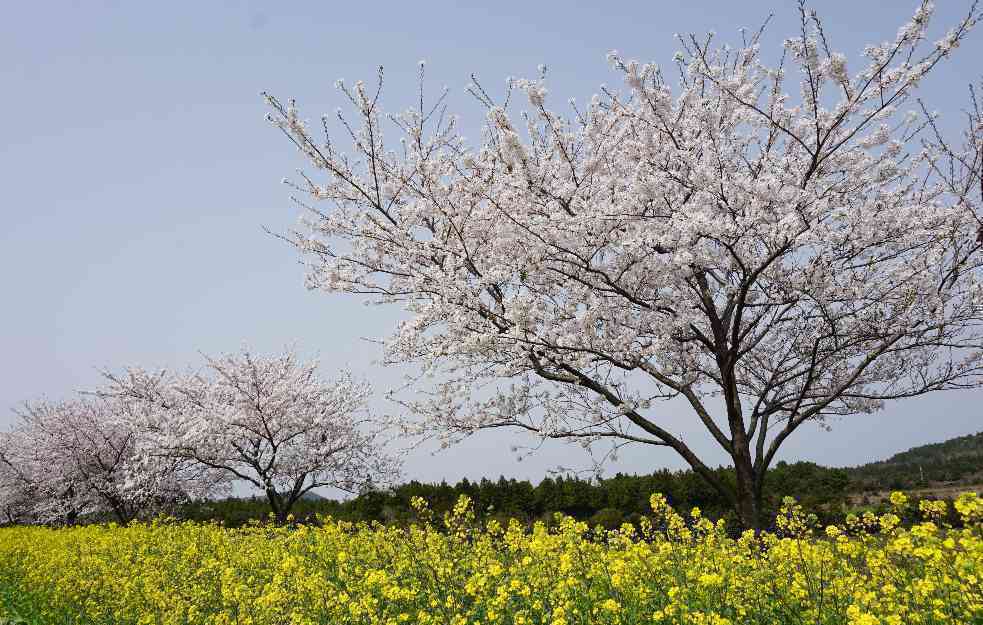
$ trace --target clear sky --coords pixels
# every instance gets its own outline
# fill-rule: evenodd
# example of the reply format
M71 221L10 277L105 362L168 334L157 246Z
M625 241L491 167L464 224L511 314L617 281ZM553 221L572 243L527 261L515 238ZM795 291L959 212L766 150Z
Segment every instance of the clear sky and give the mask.
M672 34L715 30L722 38L737 42L739 27L755 28L772 12L776 13L765 44L773 52L798 27L795 2L692 0L684 2L501 2L411 2L7 2L0 25L0 389L0 427L11 421L10 409L22 400L43 396L55 398L99 383L98 368L130 365L183 367L199 361L197 353L236 350L245 340L257 350L272 351L295 341L306 354L320 353L326 374L346 366L384 390L399 377L377 364L379 348L361 338L387 335L399 311L365 306L351 296L307 292L295 252L262 231L290 229L299 214L279 181L304 164L284 137L265 122L260 90L297 99L311 119L344 104L332 85L336 78L373 80L377 65L386 66L388 109L411 104L419 59L427 59L431 87L450 86L452 108L462 114L467 136L477 137L483 113L463 90L474 71L488 87L501 88L507 76L534 76L540 62L548 65L551 98L585 100L603 84L621 80L605 65L605 52L615 48L628 57L669 65L676 47ZM981 430L981 391L964 392L892 404L880 413L834 423L832 432L803 428L786 444L784 457L837 465L863 463L918 444ZM586 466L579 448L552 444L520 465L508 451L509 443L529 440L498 433L479 436L441 455L418 452L407 461L406 476L427 480L506 475L539 479L549 466ZM836 46L854 60L865 43L892 38L916 2L815 1ZM925 99L953 123L966 100L966 84L981 77L983 28L922 86ZM610 469L639 472L683 465L668 450L644 448L627 453ZM670 408L664 421L703 452L713 447L685 410ZM941 0L933 34L939 34L969 8L967 0Z

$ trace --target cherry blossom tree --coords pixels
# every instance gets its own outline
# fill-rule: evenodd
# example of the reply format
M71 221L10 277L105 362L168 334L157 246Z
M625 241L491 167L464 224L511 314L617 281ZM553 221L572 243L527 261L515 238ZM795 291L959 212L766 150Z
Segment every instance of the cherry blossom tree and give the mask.
M353 492L393 478L398 465L385 453L365 407L370 390L367 384L357 382L347 375L331 383L319 378L316 362L303 362L291 351L272 357L258 357L246 350L216 358L207 357L204 372L182 375L133 368L123 375L107 374L110 384L102 393L140 404L148 437L145 445L147 458L176 459L191 463L225 481L226 486L237 479L263 491L277 520L283 523L296 502L307 493L318 487L331 487Z
M86 515L109 515L123 524L141 515L152 514L186 497L195 486L208 483L192 479L175 463L147 465L139 453L140 433L128 402L91 396L81 396L73 400L27 402L17 413L18 421L0 442L0 485L10 521L27 519L39 522L72 523Z
M10 524L29 523L36 520L34 512L34 505L38 498L36 490L33 486L36 482L26 470L30 468L21 464L14 452L17 440L11 432L0 432L0 524Z
M299 229L287 236L305 259L309 288L366 295L378 303L400 303L409 315L385 344L388 362L416 362L439 380L404 401L419 416L409 425L452 442L486 428L514 427L547 439L670 447L732 503L738 519L749 528L762 524L764 475L784 442L804 424L880 410L886 401L981 384L980 214L981 122L979 106L971 109L962 146L945 141L934 116L914 98L919 83L957 48L980 18L976 5L950 30L928 37L933 5L926 0L892 40L866 46L854 72L817 15L801 4L800 27L773 64L760 51L761 31L748 32L738 46L716 45L714 35L679 37L680 49L668 70L610 55L609 62L627 83L623 91L608 88L565 115L548 106L544 67L536 79L510 81L505 99L497 102L476 82L468 89L488 111L481 144L472 148L459 133L457 118L446 113L446 90L432 106L424 104L422 63L418 105L387 115L381 106L382 69L377 87L338 82L356 117L338 114L348 153L329 137L330 119L323 118L324 139L302 118L295 104L267 95L271 120L317 170L289 182L305 212ZM724 481L665 422L665 400L680 398L734 464L736 483Z

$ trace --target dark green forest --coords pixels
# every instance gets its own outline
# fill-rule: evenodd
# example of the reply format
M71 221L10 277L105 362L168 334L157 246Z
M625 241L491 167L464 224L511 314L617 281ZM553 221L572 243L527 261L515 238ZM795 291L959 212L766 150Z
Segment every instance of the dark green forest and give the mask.
M415 518L410 499L416 496L423 497L438 515L451 508L461 494L472 498L476 511L486 517L515 518L527 524L539 520L550 522L557 512L607 527L615 527L626 521L633 521L648 513L648 498L654 492L664 493L680 511L698 507L709 518L729 518L731 508L709 485L694 472L661 470L649 475L617 475L604 479L586 479L574 477L548 477L535 485L523 480L501 478L433 484L412 481L386 491L373 491L342 501L312 496L299 501L292 512L298 521L315 522L318 514L346 520L403 523ZM785 496L792 496L823 522L838 522L848 512L881 506L890 490L912 491L926 497L947 497L961 487L975 486L983 476L983 432L914 448L883 460L856 467L832 468L809 462L779 463L768 473L766 488L768 505L775 510ZM204 521L215 520L232 526L267 517L268 509L265 498L257 497L192 502L178 510L179 518ZM731 480L731 470L723 466L716 470Z

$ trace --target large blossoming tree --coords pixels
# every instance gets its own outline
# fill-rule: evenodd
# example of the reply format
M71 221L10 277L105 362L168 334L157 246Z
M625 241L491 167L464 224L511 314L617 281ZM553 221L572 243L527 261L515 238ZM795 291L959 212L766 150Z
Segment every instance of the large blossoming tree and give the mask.
M310 128L294 106L267 95L273 121L318 170L291 183L307 210L301 227L289 237L306 260L309 287L372 296L381 303L400 303L410 315L386 344L389 361L422 363L442 381L421 399L408 400L420 427L453 440L485 428L516 427L544 438L641 443L671 448L727 498L744 526L762 524L764 475L784 442L805 423L878 410L889 400L979 385L981 369L980 208L983 119L974 98L963 139L950 144L914 93L920 81L955 50L979 19L977 8L939 37L926 37L933 6L925 1L893 40L868 46L853 72L816 15L802 7L800 31L786 41L780 63L768 65L759 52L760 32L736 47L716 46L711 38L680 38L680 49L670 70L609 56L627 84L623 92L608 90L563 115L548 105L543 78L514 81L510 93L525 92L528 104L497 103L477 84L469 89L488 109L481 145L468 146L442 104L419 106L389 116L382 111L378 88L339 83L358 119L342 118L350 153ZM724 480L665 426L663 400L682 397L710 436L732 458L736 481Z
M210 479L227 486L239 481L263 491L277 520L283 523L298 500L314 488L329 487L355 492L392 479L399 465L386 453L365 409L370 387L346 375L335 381L325 381L318 375L316 362L304 362L291 350L272 357L258 356L246 351L207 358L204 370L183 375L133 368L122 374L107 373L110 384L99 393L132 403L141 414L142 455L150 465L178 460L199 468Z

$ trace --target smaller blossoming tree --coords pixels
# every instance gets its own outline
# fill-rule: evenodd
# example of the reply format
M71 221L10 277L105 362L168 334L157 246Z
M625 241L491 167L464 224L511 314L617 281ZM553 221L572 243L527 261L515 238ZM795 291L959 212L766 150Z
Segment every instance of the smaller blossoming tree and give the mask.
M118 399L80 396L71 400L27 402L17 413L18 422L0 441L0 494L7 520L71 523L84 515L109 515L124 524L142 514L153 513L179 501L209 483L183 470L182 463L173 461L148 463L138 454L139 431L129 403Z
M216 358L206 357L206 368L201 372L178 376L164 371L153 372L134 368L121 375L106 373L111 384L101 392L138 404L145 426L144 455L148 460L177 459L192 463L227 485L240 480L265 493L274 516L283 523L298 500L317 487L331 487L354 492L388 479L398 469L394 458L384 453L376 431L370 432L371 418L365 409L370 387L345 375L335 382L325 382L317 375L317 362L303 362L291 351L272 357L258 357L246 350Z
M37 500L33 492L33 480L29 479L22 466L11 462L12 452L15 448L16 439L11 432L0 432L0 525L31 522L35 518L32 508L33 502Z

